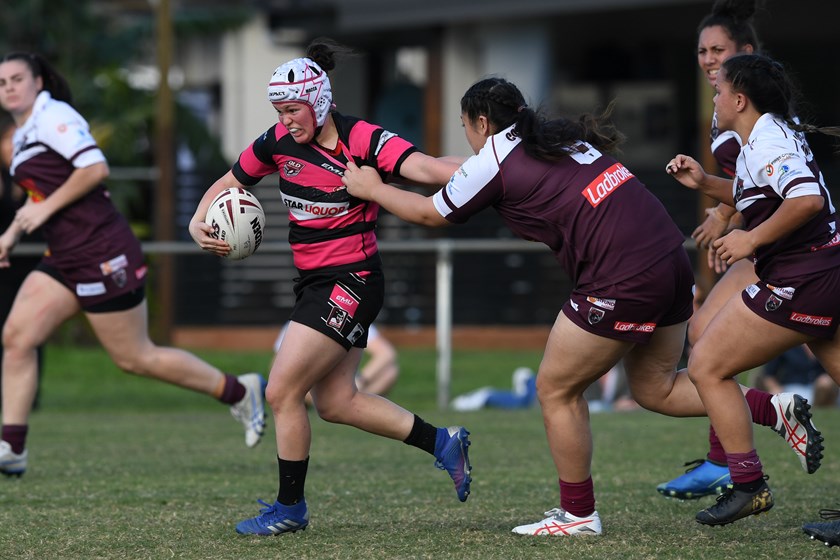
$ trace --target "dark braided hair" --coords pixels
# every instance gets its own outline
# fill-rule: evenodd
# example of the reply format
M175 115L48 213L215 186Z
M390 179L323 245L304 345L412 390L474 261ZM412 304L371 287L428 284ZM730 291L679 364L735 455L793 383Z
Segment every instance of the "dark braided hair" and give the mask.
M68 82L41 56L35 53L19 52L13 52L4 56L0 59L0 63L15 60L23 62L27 65L35 78L41 77L44 91L49 91L53 99L66 102L72 106L72 94Z
M583 114L578 120L560 119L548 120L536 111L528 107L519 89L513 84L501 78L493 77L481 80L469 88L461 99L461 111L471 122L483 115L497 132L513 125L522 142L525 152L534 158L551 161L556 161L568 156L568 147L579 141L583 140L604 151L614 151L625 138L608 120L614 107L612 103L602 115Z
M701 20L697 30L698 37L705 28L716 26L721 26L735 43L737 48L741 50L748 44L753 46L754 50L761 50L757 34L753 24L753 18L757 9L756 0L717 0L714 4L710 13Z
M782 64L766 56L755 54L743 54L731 57L725 61L722 67L724 71L724 81L730 83L734 91L746 95L759 113L770 113L784 120L792 130L809 133L817 132L828 135L840 136L840 127L819 127L804 123L797 123L795 117L795 104L800 94L789 77Z

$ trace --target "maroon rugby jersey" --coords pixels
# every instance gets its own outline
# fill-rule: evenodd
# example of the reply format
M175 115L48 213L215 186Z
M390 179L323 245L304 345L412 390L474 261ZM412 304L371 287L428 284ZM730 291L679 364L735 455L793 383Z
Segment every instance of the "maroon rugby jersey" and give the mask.
M314 143L298 144L281 123L275 124L243 151L232 170L237 180L244 185L254 185L263 177L278 171L281 196L289 211L290 228L289 241L293 251L295 266L303 271L363 262L376 254L378 250L374 231L379 209L378 204L351 197L341 181L349 156L359 165L369 165L378 169L383 177L389 175L398 176L402 162L417 149L409 142L373 124L333 112L333 119L338 131L339 141L335 150L328 150Z
M729 177L735 177L736 161L741 149L741 140L735 132L730 130L722 131L717 127L717 116L714 112L712 120L712 124L710 137L711 141L711 150L714 157L723 172Z
M826 200L820 212L796 230L772 243L758 248L755 253L756 273L765 281L786 279L834 268L840 265L840 238L836 226L836 213L822 174L802 133L793 131L786 123L770 114L764 114L758 119L745 146L741 149L737 163L737 175L733 183L733 194L737 210L744 214L746 230L751 230L770 218L786 199L804 196L821 196Z
M86 120L68 104L53 99L48 91L42 91L36 99L32 113L25 123L16 130L13 137L14 152L11 170L14 181L23 187L34 202L38 203L53 194L77 168L83 168L106 160L91 134ZM51 262L59 266L76 265L87 262L98 264L127 244L139 244L131 231L127 222L112 203L108 192L103 185L99 185L79 199L53 215L41 228L49 249Z
M558 162L549 162L529 157L520 144L520 139L511 127L489 138L480 152L467 160L453 176L448 185L434 195L435 208L450 222L461 223L484 208L492 206L515 234L523 239L542 242L550 247L579 290L593 295L645 269L682 245L685 239L659 200L621 163L584 142L579 142L569 148L569 155Z

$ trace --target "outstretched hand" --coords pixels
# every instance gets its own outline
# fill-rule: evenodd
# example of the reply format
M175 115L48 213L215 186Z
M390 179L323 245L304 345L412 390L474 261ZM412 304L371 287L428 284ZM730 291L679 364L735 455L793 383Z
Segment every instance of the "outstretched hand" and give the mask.
M683 185L694 190L699 189L704 182L707 176L706 172L698 162L689 156L678 154L666 164L665 171L672 176Z
M378 171L372 167L368 166L358 167L352 159L348 159L347 168L343 174L342 181L350 195L365 200L373 200L374 191L383 184Z

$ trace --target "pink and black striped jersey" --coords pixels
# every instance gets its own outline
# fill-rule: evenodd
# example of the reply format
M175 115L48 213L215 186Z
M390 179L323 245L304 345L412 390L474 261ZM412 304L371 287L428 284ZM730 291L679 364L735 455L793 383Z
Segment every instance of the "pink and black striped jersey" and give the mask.
M510 127L489 138L480 152L467 160L453 176L448 185L434 195L433 201L438 212L450 222L461 223L487 207L493 207L517 237L546 244L576 284L576 288L592 295L644 270L683 244L684 238L662 204L624 165L585 142L578 142L568 148L568 156L556 162L535 159L526 154L514 129Z
M289 210L290 229L289 241L293 251L295 266L302 271L362 263L374 256L378 250L374 231L379 209L377 204L350 196L341 181L349 156L358 165L368 165L377 168L383 177L400 175L400 166L409 155L417 150L411 143L373 124L333 112L332 116L338 131L339 141L335 150L327 150L316 143L298 144L280 122L274 125L242 152L232 171L237 180L244 185L255 185L260 179L275 172L279 173L279 185L282 198Z

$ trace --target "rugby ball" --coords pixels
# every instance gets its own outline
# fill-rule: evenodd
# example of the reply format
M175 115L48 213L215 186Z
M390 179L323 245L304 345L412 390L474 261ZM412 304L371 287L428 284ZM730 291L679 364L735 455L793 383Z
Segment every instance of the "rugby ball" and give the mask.
M227 242L232 249L225 257L234 260L241 260L253 254L260 245L265 225L265 216L262 206L255 196L247 190L242 188L228 188L223 191L213 200L208 209L205 222L213 228L212 237Z

